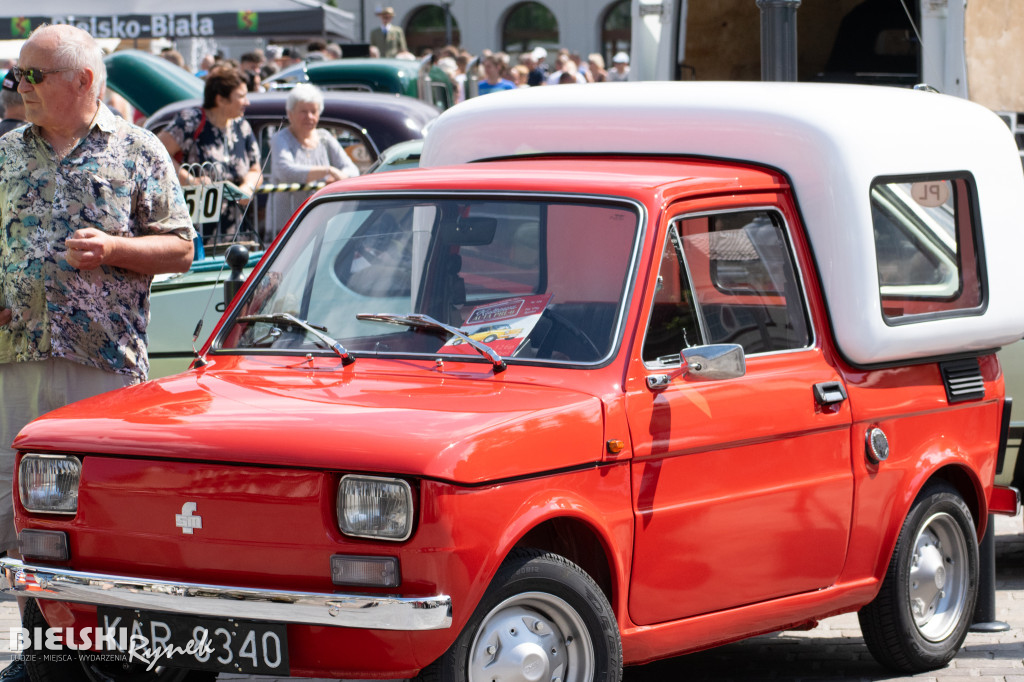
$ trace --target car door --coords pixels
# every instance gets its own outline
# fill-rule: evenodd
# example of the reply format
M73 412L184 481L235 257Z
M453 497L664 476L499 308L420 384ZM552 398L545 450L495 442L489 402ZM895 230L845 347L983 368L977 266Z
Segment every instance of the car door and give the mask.
M850 457L851 414L842 381L817 340L787 218L780 207L755 205L678 216L670 220L641 349L643 373L628 382L627 403L635 457L632 465L635 542L629 602L630 615L637 624L651 624L731 608L827 587L835 581L843 566L849 536L853 486ZM701 381L681 372L680 349L708 344L740 344L745 352L746 372L737 378Z

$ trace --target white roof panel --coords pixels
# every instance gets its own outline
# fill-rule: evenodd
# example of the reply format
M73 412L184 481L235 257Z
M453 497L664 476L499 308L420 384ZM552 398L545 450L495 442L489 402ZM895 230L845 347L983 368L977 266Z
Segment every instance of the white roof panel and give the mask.
M1012 134L993 112L965 100L930 92L874 86L754 82L637 82L533 88L490 94L461 103L440 115L425 142L420 165L427 167L533 153L621 153L691 155L743 161L779 169L791 180L821 274L837 340L844 355L854 363L866 365L986 349L1011 343L1024 335L1024 268L1018 263L1024 252L1024 174ZM932 320L888 326L881 313L869 194L870 183L878 176L969 171L976 180L988 278L988 304L982 315Z

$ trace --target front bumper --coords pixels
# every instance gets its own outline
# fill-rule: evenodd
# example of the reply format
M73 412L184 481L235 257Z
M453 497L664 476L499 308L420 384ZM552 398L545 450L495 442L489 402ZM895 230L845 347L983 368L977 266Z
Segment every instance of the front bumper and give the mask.
M2 591L24 597L213 617L384 630L412 631L445 629L451 626L451 599L448 595L420 598L410 598L357 594L319 593L267 590L143 579L133 577L82 572L47 566L30 565L16 559L5 557L0 560L0 571L6 584Z

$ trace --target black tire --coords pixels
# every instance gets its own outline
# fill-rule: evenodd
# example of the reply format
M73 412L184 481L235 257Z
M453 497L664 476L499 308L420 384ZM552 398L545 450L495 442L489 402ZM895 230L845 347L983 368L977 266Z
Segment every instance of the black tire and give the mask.
M538 550L515 550L503 564L465 627L450 649L416 678L421 682L467 682L473 670L497 670L497 677L504 681L527 680L521 670L528 668L532 679L560 679L564 682L618 682L622 676L622 648L616 618L603 592L581 568L561 556ZM536 665L543 665L548 669L537 678ZM483 679L481 672L474 679Z
M93 663L82 662L76 650L64 648L59 651L37 648L33 639L33 648L26 652L25 664L32 682L215 682L219 673L160 667L147 672L144 666L133 664L126 668L117 662ZM35 600L31 599L26 605L23 617L23 627L34 633L34 628L41 628L44 633L48 626Z
M951 485L939 483L926 486L918 496L904 523L879 594L858 615L865 641L874 658L885 667L903 673L917 673L942 668L957 654L972 622L978 589L979 559L976 532L971 513L959 493Z

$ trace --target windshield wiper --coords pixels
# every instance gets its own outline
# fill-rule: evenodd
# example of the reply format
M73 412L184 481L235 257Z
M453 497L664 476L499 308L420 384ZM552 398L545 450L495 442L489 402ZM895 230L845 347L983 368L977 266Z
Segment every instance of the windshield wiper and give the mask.
M343 367L353 363L355 359L340 343L326 334L326 328L314 326L287 313L276 313L263 315L248 315L237 318L237 322L251 322L284 323L299 327L323 342L335 353L341 358Z
M402 315L383 313L374 314L360 313L356 315L357 319L381 322L418 328L441 330L445 331L461 339L491 361L495 374L504 371L508 366L498 353L484 344L471 338L459 329L441 322L427 315L419 314Z

